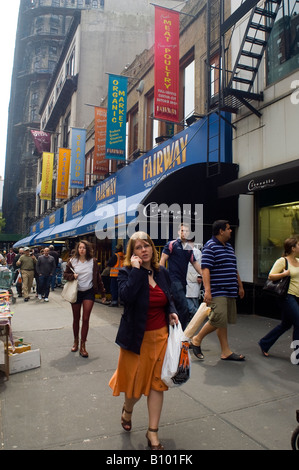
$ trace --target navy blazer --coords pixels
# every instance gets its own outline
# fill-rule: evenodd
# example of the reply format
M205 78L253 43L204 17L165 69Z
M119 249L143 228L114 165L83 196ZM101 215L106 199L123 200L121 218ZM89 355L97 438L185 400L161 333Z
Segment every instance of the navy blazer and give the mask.
M143 339L146 326L149 303L149 293L148 270L141 266L140 269L136 268L126 267L120 269L118 276L118 281L119 295L121 300L124 304L124 311L122 315L119 328L116 339L116 343L123 348L140 355L140 350ZM177 313L171 294L171 284L168 272L164 267L160 266L159 272L154 270L154 279L157 284L164 292L168 300L165 311L167 326L169 323L168 315L171 313Z

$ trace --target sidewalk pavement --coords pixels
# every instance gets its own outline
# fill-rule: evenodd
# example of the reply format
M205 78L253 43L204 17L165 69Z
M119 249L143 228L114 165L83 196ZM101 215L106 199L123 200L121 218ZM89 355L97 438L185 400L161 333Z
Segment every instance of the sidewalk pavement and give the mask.
M28 304L19 298L13 308L12 328L15 338L23 337L25 342L30 342L33 350L39 348L41 352L41 367L11 375L8 381L0 379L0 450L116 450L137 451L146 450L147 409L144 396L135 406L132 421L132 430L129 434L119 425L124 396L113 397L108 383L117 365L119 349L114 342L122 310L95 303L91 317L87 346L89 358L85 359L70 351L73 342L71 306L61 298L61 289L57 289L49 296L49 303L36 300L32 294ZM232 350L246 355L246 362L226 362L221 360L218 340L215 333L207 336L202 345L205 361L200 361L192 355L191 378L184 386L171 389L165 394L159 432L160 440L168 451L213 450L291 450L291 435L297 425L295 413L299 406L299 367L291 363L291 331L285 334L271 350L271 357L264 359L256 342L278 321L252 315L239 315L237 324L229 327L229 340Z

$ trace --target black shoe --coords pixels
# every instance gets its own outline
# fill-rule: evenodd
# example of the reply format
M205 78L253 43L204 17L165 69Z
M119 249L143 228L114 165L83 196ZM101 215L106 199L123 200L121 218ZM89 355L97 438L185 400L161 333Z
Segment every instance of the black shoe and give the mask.
M28 302L29 300L29 298L24 298L24 302Z
M118 307L118 303L116 302L110 302L112 303L108 306L111 307Z
M192 346L192 349L195 356L196 357L199 359L204 359L204 355L202 354L201 347L199 346L197 346L192 343L191 342Z

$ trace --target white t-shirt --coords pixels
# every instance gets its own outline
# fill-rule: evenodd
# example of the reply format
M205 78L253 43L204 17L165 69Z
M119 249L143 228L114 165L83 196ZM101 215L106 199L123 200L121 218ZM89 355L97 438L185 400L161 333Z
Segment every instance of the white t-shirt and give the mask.
M92 288L93 286L93 259L87 260L83 262L75 258L71 259L71 263L76 274L78 274L78 290L81 291L85 291Z

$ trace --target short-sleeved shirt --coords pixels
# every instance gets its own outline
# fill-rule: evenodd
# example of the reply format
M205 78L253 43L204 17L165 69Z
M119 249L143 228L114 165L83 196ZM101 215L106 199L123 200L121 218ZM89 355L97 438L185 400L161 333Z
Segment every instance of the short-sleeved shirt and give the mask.
M288 292L288 294L294 295L298 297L299 297L299 268L294 266L289 263L288 264L288 268L290 271L290 278L291 276ZM282 258L277 259L272 268L269 274L278 274L282 272L286 269L285 257L280 257Z
M195 259L192 246L187 243L183 245L181 240L178 237L178 239L168 242L163 249L163 253L169 256L168 261L168 266L169 274L171 281L177 281L181 282L184 287L187 283L186 279L188 266L189 261L193 263Z
M212 297L217 297L221 296L228 297L238 297L238 286L237 265L236 258L233 247L227 242L224 246L214 235L203 247L201 262L201 268L203 269L207 268L210 272L210 279L211 293Z
M93 285L93 259L87 260L83 262L75 258L71 260L74 271L78 274L78 290L81 291L85 291L91 289Z

